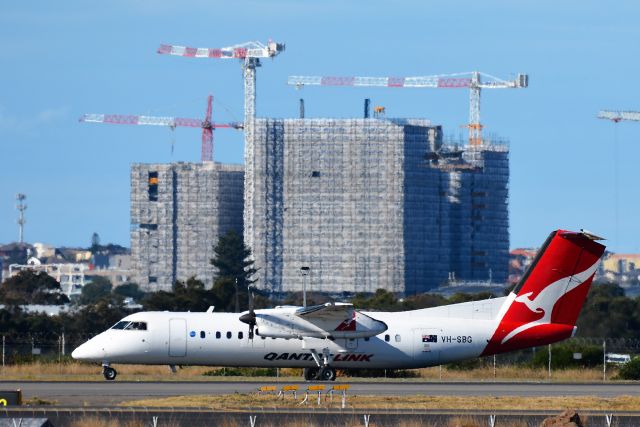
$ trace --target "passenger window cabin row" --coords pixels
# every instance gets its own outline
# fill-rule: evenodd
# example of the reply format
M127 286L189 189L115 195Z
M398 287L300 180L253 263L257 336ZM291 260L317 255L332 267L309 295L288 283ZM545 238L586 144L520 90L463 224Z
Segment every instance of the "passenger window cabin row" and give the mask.
M147 322L140 322L120 321L115 324L111 329L132 330L138 330L147 331ZM384 342L390 342L392 337L388 334L384 334ZM226 339L231 339L234 334L230 331L226 331ZM216 339L222 339L222 333L218 330L215 334ZM401 338L400 334L396 334L394 338L395 342L401 342ZM244 335L242 331L237 332L237 339L243 339ZM200 331L200 338L204 339L206 336L206 331ZM371 339L365 336L364 341L368 341ZM262 340L266 339L266 337L260 337ZM272 339L276 339L273 336Z
M217 339L222 339L222 332L216 330L215 337ZM391 342L391 337L389 334L385 334L384 338L385 342ZM231 339L233 335L231 331L226 331L226 339ZM242 331L237 332L237 339L243 339L244 335ZM401 342L401 336L397 333L394 338L395 342ZM200 331L200 337L204 339L206 335L205 331ZM370 337L364 337L364 341L368 342L370 339ZM262 336L260 338L264 340L267 338ZM276 339L273 336L272 339Z
M215 334L215 338L219 340L222 336L222 333L218 330ZM231 339L233 335L232 331L227 331L226 333L226 337L227 339ZM237 333L237 338L242 340L244 335L241 331ZM200 331L200 337L205 339L206 335L205 331Z

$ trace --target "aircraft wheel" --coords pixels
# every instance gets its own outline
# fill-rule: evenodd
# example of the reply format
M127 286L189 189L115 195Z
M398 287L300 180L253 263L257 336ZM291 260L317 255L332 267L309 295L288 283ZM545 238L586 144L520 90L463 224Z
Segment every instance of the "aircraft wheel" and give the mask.
M328 366L321 369L318 375L318 379L324 381L335 381L336 377L336 370Z
M304 368L304 379L308 381L312 381L317 379L317 377L319 370L318 368Z
M113 368L106 366L103 370L103 375L106 380L111 381L115 380L115 379L117 375L117 371Z

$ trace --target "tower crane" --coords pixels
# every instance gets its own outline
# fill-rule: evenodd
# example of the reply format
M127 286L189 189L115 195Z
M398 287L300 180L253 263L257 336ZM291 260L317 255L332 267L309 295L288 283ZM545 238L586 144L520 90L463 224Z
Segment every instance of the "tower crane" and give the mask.
M597 118L603 119L607 119L617 123L624 120L631 121L640 121L640 112L630 111L619 111L601 110L598 114Z
M266 45L257 41L248 42L228 47L220 48L198 48L161 44L157 53L187 57L204 58L235 59L241 60L243 66L244 84L244 108L245 124L255 118L256 90L256 68L261 66L260 58L275 57L285 49L285 45L281 43L277 43L270 40Z
M482 89L493 89L524 88L528 87L528 74L518 74L514 80L505 80L477 71L472 72L413 77L353 77L311 76L290 76L287 83L299 88L306 85L335 86L371 86L397 88L470 88L469 124L467 126L469 130L469 145L476 146L482 145L480 114L480 97Z
M618 141L617 126L614 126L614 170L613 174L614 180L614 197L615 233L615 239L616 243L619 243L619 178L620 168L618 164ZM600 110L596 118L609 120L616 124L622 121L640 121L640 112L632 111L622 111Z
M137 125L165 126L174 129L177 127L189 127L202 128L201 161L213 161L213 130L217 128L231 128L240 129L244 126L239 123L212 123L212 106L213 96L209 95L207 101L207 107L206 114L204 119L198 119L174 117L160 117L136 115L94 114L85 114L79 120L80 122L91 123L99 123Z
M157 51L160 54L165 54L188 57L203 58L239 59L242 64L244 83L244 149L245 169L244 178L245 182L244 189L244 200L245 212L253 205L254 195L252 186L254 181L254 121L256 114L256 68L261 66L260 58L273 58L285 50L285 45L269 40L266 45L257 41L253 41L222 48L197 48L162 44ZM250 216L244 214L244 236L245 244L253 249L253 224Z

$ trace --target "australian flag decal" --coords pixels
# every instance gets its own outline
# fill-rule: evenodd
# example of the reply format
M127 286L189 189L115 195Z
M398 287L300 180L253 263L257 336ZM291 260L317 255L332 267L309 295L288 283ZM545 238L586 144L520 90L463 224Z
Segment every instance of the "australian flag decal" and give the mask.
M437 341L437 335L423 335L422 338L422 342L425 343L436 343Z

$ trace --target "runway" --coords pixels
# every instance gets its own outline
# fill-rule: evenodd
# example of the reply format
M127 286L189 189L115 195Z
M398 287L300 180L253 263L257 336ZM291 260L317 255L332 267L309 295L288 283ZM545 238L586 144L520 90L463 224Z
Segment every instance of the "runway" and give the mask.
M37 397L60 406L70 407L103 406L115 406L122 402L146 398L191 395L216 395L234 393L250 393L265 385L279 385L297 384L303 392L309 385L317 383L299 382L236 382L228 381L194 382L129 382L117 380L113 382L101 381L85 382L0 381L0 390L22 389L25 400ZM350 384L349 395L375 395L398 396L421 395L458 396L520 396L524 397L579 396L613 397L623 395L636 396L640 395L640 388L637 384L623 383L560 383L470 382L377 382L356 382L341 381L334 383L325 383L328 389L333 384Z

